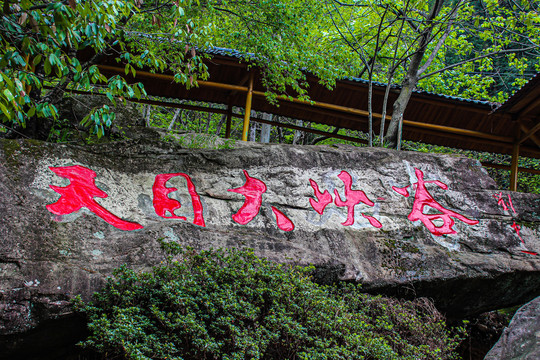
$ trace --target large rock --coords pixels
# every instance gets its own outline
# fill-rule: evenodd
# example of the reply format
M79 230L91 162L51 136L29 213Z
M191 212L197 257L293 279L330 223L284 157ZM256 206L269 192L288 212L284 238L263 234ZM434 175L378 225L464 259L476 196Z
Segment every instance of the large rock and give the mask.
M536 360L540 359L540 297L538 297L523 306L516 312L509 325L504 331L500 339L488 353L484 360Z
M140 140L89 147L80 147L23 141L1 141L0 149L0 335L27 331L48 319L70 313L69 298L79 293L86 299L103 284L114 268L125 263L136 268L147 267L163 259L156 239L164 238L197 248L248 247L275 261L298 264L315 264L319 270L315 277L321 281L347 280L361 282L367 291L431 297L441 310L452 316L464 316L525 302L540 294L540 226L540 196L498 190L479 163L462 157L400 152L385 149L312 147L276 145L255 145L234 149L208 150L182 149L173 145ZM310 179L334 201L323 210L318 207ZM257 191L265 188L258 212ZM254 191L245 191L246 175ZM334 191L338 192L343 203L337 206ZM448 215L438 215L437 207ZM253 200L243 207L245 198Z

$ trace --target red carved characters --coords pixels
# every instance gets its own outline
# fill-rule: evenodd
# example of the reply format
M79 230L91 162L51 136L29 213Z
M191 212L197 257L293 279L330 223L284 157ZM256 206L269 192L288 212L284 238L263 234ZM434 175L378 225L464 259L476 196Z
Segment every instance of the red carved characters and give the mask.
M445 208L435 200L426 188L426 183L433 183L445 190L449 189L447 185L437 180L429 181L424 181L424 173L415 167L415 173L418 180L416 183L400 188L393 186L392 189L405 197L409 197L408 186L416 187L415 197L412 210L408 217L409 221L415 221L420 220L428 229L433 234L439 236L457 233L452 227L455 223L453 217L465 223L471 225L476 225L480 221L470 219L460 214ZM423 212L425 207L430 207L435 209L441 213L438 214L428 214ZM439 226L435 225L434 220L442 220L443 224Z
M345 201L342 200L337 190L338 189L334 189L335 198L335 202L336 206L343 207L347 207L347 217L346 221L341 224L345 226L351 226L354 222L354 209L355 205L362 203L366 204L370 206L374 206L374 203L368 199L363 190L352 190L352 178L350 174L346 171L342 171L338 176L343 182L345 186ZM380 223L375 219L362 214L362 215L369 220L370 218L375 220L375 225L370 220L370 224L376 227L382 227Z
M234 221L240 224L245 225L251 221L259 212L262 202L262 195L267 189L265 183L258 179L250 177L247 171L243 170L246 180L245 184L241 187L234 189L228 189L228 191L239 193L246 198L244 203L237 213L235 213L232 217Z
M508 199L508 206L501 191L497 194L493 195L493 196L497 201L498 205L502 207L504 211L508 211L509 213L509 209L511 209L514 215L518 215L513 205L512 200L510 194L507 195ZM521 230L521 226L519 225L514 221L511 227L513 228L520 240L523 245L525 246L525 242L521 236L520 232ZM540 255L536 252L525 250L520 251L524 253L531 255L536 255L534 256Z
M168 195L172 192L177 191L177 188L171 187L169 188L165 186L168 180L177 176L183 177L187 182L188 192L191 197L194 214L193 224L204 227L206 226L203 215L203 207L200 198L190 177L184 173L168 173L166 174L160 174L156 176L152 189L153 191L153 203L156 214L162 218L186 220L186 217L174 215L174 211L180 208L181 206L180 202L174 199L169 198ZM165 215L169 212L170 216Z
M70 184L65 187L61 187L50 185L53 190L61 195L58 201L45 207L52 213L58 215L66 215L77 211L85 207L104 220L108 223L122 230L136 230L144 227L140 224L123 220L110 212L96 202L93 197L105 198L109 196L106 193L98 188L95 184L96 173L92 170L79 165L74 166L58 167L49 167L50 170L62 177L70 180Z
M287 216L277 209L276 208L272 206L271 208L276 217L277 224L279 229L283 230L288 232L294 230L295 227L293 223Z
M228 189L228 191L239 193L245 197L245 201L244 203L237 213L233 214L232 217L234 221L240 224L245 225L254 219L259 213L262 203L262 196L267 190L266 184L262 181L256 178L250 177L247 171L243 170L246 180L244 185L235 189ZM294 230L294 225L288 217L274 207L272 207L272 210L276 216L277 226L284 231L290 231Z
M327 189L322 193L320 192L318 184L313 180L309 179L311 185L314 191L315 197L316 195L317 200L310 198L309 200L312 207L316 212L322 215L326 206L332 202L332 197Z
M363 203L369 206L374 206L374 204L366 195L363 190L352 190L352 178L350 174L344 170L337 176L345 184L345 200L342 200L337 190L334 188L335 200L335 205L339 207L347 207L347 220L341 224L345 226L350 226L354 224L354 207L359 204ZM317 200L311 198L310 203L313 209L317 212L322 215L326 206L332 202L332 195L326 190L322 193L320 192L318 184L314 180L310 179L310 183L313 189ZM371 225L377 228L382 228L382 224L377 219L372 216L366 215L362 213L362 216L368 220Z

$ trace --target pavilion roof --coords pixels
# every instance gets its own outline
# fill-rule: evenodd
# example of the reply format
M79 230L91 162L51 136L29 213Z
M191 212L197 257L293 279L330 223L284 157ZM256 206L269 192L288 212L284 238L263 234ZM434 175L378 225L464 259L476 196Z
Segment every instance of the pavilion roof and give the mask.
M278 98L278 105L271 104L266 100L261 70L245 61L245 54L230 49L214 48L206 52L213 56L205 61L210 75L209 81L199 81L199 86L188 90L182 85L175 83L171 73L155 74L138 69L135 79L128 75L128 79L142 82L149 95L172 99L183 99L229 105L242 108L246 106L246 95L249 90L250 76L253 76L253 91L252 110L343 128L368 132L368 94L369 82L363 79L351 78L337 80L333 90L326 89L313 74L306 73L310 103L293 97ZM503 104L466 99L418 90L414 91L404 115L403 139L448 147L505 154L512 154L515 140L533 130L538 129L540 106L540 76L538 75ZM384 95L386 84L373 82L373 130L379 132ZM540 159L540 139L531 133L520 145L520 155ZM114 57L103 59L100 65L101 72L107 75L125 75L124 66L117 64ZM391 85L386 114L392 114L391 105L399 93L399 86ZM391 115L386 115L386 125Z

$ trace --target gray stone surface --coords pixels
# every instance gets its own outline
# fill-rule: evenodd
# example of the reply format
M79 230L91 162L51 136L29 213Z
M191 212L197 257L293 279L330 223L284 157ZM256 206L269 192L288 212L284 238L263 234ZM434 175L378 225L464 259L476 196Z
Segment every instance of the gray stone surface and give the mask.
M513 317L509 325L504 331L501 337L491 350L486 355L485 360L536 360L540 359L540 296L520 308Z
M69 314L69 299L79 293L86 299L103 284L114 268L126 263L135 268L145 268L160 261L163 257L156 239L164 238L197 248L247 247L272 260L297 264L315 264L320 271L315 276L322 281L345 280L362 282L366 291L433 298L440 310L451 316L464 316L525 302L540 294L540 256L530 254L540 252L540 196L498 190L478 162L460 157L349 147L267 145L255 144L234 149L206 150L185 149L169 144L139 140L84 147L21 141L0 141L0 335L24 332L51 318ZM68 187L69 181L57 175L49 167L81 165L96 172L95 184L109 196L95 199L97 203L120 218L141 224L144 228L134 231L119 230L85 208L67 215L55 215L45 207L61 198L49 185ZM417 183L414 168L422 170L426 181L440 181L449 187L445 190L433 182L426 183L426 190L443 206L478 222L474 226L455 219L455 234L433 235L421 221L410 221L407 217L413 208L415 189L409 186L410 197L406 197L391 189ZM193 225L194 212L186 181L181 177L171 178L166 186L179 189L168 196L179 200L182 205L174 214L187 217L187 221L159 218L154 209L152 188L157 174L183 172L191 177L203 207L205 227ZM314 211L309 200L314 198L310 178L334 196L334 188L344 200L344 182L337 177L343 169L352 175L352 190L363 190L374 205L355 205L354 225L346 226L347 208L329 204L321 216ZM267 184L259 214L245 226L237 223L231 218L243 205L245 196L227 190L241 187L245 181L243 171ZM288 232L278 229L272 206L292 219L296 229ZM372 226L362 214L373 217L381 223L381 229ZM520 226L520 238L513 227L514 222ZM500 195L508 210L497 201Z

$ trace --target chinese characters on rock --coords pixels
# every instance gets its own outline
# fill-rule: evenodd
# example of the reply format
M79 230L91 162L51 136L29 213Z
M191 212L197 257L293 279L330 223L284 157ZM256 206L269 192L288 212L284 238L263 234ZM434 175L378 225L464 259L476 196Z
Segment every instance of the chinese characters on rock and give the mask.
M439 236L450 234L455 234L456 232L453 228L455 218L469 225L475 225L480 222L477 220L472 220L462 215L448 209L444 208L441 204L436 201L426 188L426 183L434 183L442 189L447 190L449 186L437 180L431 181L425 181L423 172L415 167L415 174L417 178L417 182L413 184L400 188L393 186L392 189L401 195L409 197L408 187L416 188L414 201L412 210L408 217L409 221L416 221L420 220L428 229L433 234ZM441 213L435 214L429 214L424 212L426 207L435 209ZM437 226L435 220L443 221L441 225Z
M245 225L255 218L258 214L262 203L262 195L267 189L266 184L260 180L249 176L247 171L243 170L246 180L245 184L242 187L234 189L229 189L228 191L239 193L245 197L245 201L242 207L232 217L234 221L240 224ZM294 224L289 218L276 208L272 206L272 212L276 215L277 227L284 231L290 231L294 230Z
M205 222L203 216L203 207L199 196L191 179L187 174L181 173L170 173L166 174L160 174L156 176L155 181L152 188L153 192L153 204L156 214L162 218L173 219L186 220L186 217L174 215L174 210L179 209L181 206L180 202L167 196L178 189L173 187L167 188L165 185L167 181L173 177L180 176L184 178L187 182L188 191L191 197L194 213L194 219L193 224L205 227ZM166 212L170 212L170 216L166 216Z
M69 180L70 184L65 187L49 186L62 196L54 203L46 206L51 213L58 215L66 215L77 211L84 207L120 230L135 230L144 228L140 224L121 219L95 201L94 197L107 198L107 194L95 185L96 172L81 165L49 168L59 176ZM425 181L423 171L415 169L417 182L403 187L391 187L395 191L405 197L409 197L409 187L415 191L414 202L408 218L411 221L421 221L431 233L438 236L457 233L453 228L456 219L470 225L478 225L478 220L470 219L454 211L445 208L432 197L425 184L433 183L444 190L448 189L447 185L437 180ZM205 227L202 201L190 176L184 173L166 173L156 175L152 188L154 209L157 216L167 219L187 220L185 216L177 216L174 211L182 207L181 202L168 196L179 189L167 186L167 182L174 177L181 177L186 180L188 193L191 199L194 215L193 224ZM346 207L346 219L341 224L346 227L355 223L355 205L364 204L373 208L375 204L362 189L353 189L352 176L345 170L336 176L343 182L344 188L343 196L334 188L334 197L327 189L322 192L316 181L309 179L315 197L309 199L310 206L321 216L328 205L333 203L338 207ZM244 203L232 217L233 222L243 225L248 224L259 214L267 187L263 181L249 175L244 169L245 183L240 187L227 190L244 196ZM294 231L295 225L283 212L272 206L271 208L278 228L284 231ZM383 225L374 216L361 213L364 218L368 220L371 226L381 229ZM439 212L435 214L427 212L431 208ZM507 209L503 200L498 199L499 203ZM519 237L519 226L515 225L516 231ZM513 207L509 197L511 209Z
M492 196L497 200L498 205L502 207L504 211L510 212L508 211L511 209L514 215L517 215L515 208L514 208L510 194L507 195L508 206L502 193L502 192L499 193ZM513 221L512 227L519 238L524 247L525 243L521 236L520 232L522 227ZM521 250L521 252L532 255L539 255L538 253L531 251L525 250Z
M345 200L342 200L336 188L334 191L335 198L334 202L337 207L347 207L347 219L341 224L344 226L349 226L353 225L355 220L354 209L356 205L362 203L372 207L374 206L374 202L369 199L363 190L352 190L352 178L350 174L344 170L337 176L344 184L345 188L344 192ZM323 193L320 192L318 184L314 180L310 179L310 183L318 200L310 199L310 204L315 211L322 215L326 206L332 202L332 197L326 189ZM382 224L375 218L362 213L362 216L368 220L373 227L382 228Z
M137 223L126 221L121 219L104 208L95 201L93 197L105 198L109 196L95 185L96 172L80 165L75 166L59 167L50 167L51 170L59 176L70 180L70 184L65 187L61 187L50 185L53 190L61 195L60 199L56 202L45 207L52 213L58 215L66 215L77 211L84 207L86 208L110 224L122 230L136 230L144 227Z

